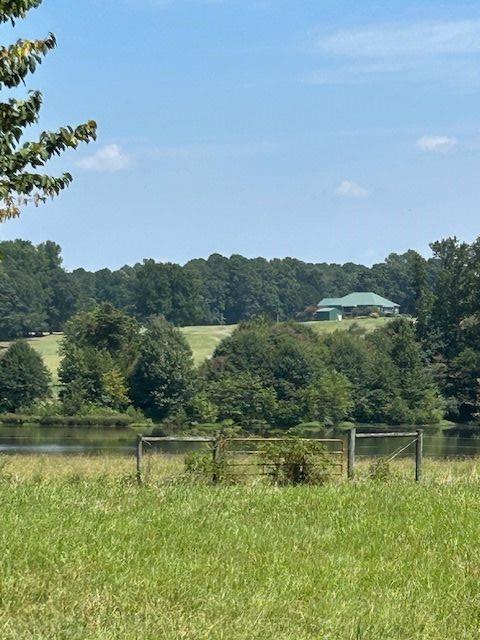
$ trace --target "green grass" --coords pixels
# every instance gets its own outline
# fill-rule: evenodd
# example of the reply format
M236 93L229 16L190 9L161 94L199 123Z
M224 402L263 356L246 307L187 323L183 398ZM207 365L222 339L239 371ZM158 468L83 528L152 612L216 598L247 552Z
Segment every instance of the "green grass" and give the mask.
M95 461L97 475L77 473L78 459L42 459L55 473L32 472L33 458L9 457L0 477L0 637L4 640L111 640L115 639L182 640L474 640L478 639L480 558L480 484L464 478L455 483L363 482L279 489L264 487L216 487L175 484L137 487L126 475L134 465L132 460Z
M349 330L354 325L360 329L368 333L378 328L383 326L390 321L390 318L369 318L349 319L349 318L342 321L318 321L306 322L305 324L320 334L325 333L330 333L336 330Z
M220 325L216 326L194 326L181 328L191 347L196 365L200 364L212 356L216 346L235 329L236 325ZM58 346L63 335L49 335L39 338L33 338L27 341L43 356L46 365L52 373L54 386L58 381L57 373L59 364ZM385 318L364 318L356 320L347 319L341 322L330 321L322 322L312 322L304 323L319 333L328 333L338 330L348 330L354 322L361 328L368 332L372 331L389 321ZM7 347L8 343L0 342L0 349Z
M226 337L232 333L237 325L219 325L217 326L201 326L183 327L181 330L185 336L192 350L194 356L195 364L199 365L207 359L211 357L218 344Z

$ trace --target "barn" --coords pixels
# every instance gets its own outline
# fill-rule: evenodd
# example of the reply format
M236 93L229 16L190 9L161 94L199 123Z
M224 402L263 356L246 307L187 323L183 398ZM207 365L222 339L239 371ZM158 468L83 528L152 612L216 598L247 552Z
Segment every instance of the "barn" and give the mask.
M314 315L316 320L331 321L342 321L342 314L341 310L335 307L322 307L316 311Z

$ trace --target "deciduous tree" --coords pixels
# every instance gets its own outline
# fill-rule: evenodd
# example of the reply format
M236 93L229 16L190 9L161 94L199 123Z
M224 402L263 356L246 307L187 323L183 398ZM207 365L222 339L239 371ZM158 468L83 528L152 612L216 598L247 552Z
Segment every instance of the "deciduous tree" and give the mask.
M141 337L139 354L134 364L131 376L131 397L135 405L157 419L163 419L182 409L192 397L194 392L194 382L193 359L190 348L186 340L179 330L161 318L155 318Z
M42 104L42 94L38 91L30 91L26 99L11 98L0 101L0 222L19 215L21 206L31 201L37 204L60 193L73 180L69 172L56 177L37 172L36 168L43 167L48 160L69 148L75 148L82 142L88 142L96 138L96 124L93 120L75 127L65 126L54 132L45 131L40 134L38 140L22 142L25 128L38 122L40 109ZM56 40L54 34L49 34L46 38L34 40L18 40L13 44L0 47L0 91L13 89L24 83L28 73L34 73L44 56L56 46ZM4 0L0 5L0 23L10 22L14 24L17 19L24 18L29 10L39 6L43 0Z
M35 401L44 399L49 396L50 375L44 364L40 355L25 341L19 341L12 344L0 359L0 411L15 411L22 408L31 406Z

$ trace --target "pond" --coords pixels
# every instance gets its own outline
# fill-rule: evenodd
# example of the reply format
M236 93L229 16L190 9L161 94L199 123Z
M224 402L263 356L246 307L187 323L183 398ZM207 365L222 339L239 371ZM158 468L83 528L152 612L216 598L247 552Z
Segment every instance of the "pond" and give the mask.
M99 454L118 454L133 455L135 450L136 432L129 429L117 429L70 427L10 426L1 425L0 430L0 454L19 453ZM426 428L424 439L424 455L435 457L459 457L480 455L480 429L476 430L462 425L444 430L433 427ZM408 438L386 438L358 439L356 445L357 456L380 456L390 454L410 442ZM163 442L154 446L162 451L173 454L185 453L197 447L195 443L185 443ZM329 432L327 437L340 437L346 439L346 432L336 433ZM358 428L364 431L371 429L373 425L363 425ZM413 455L413 447L410 447L402 455ZM403 431L406 427L398 427Z

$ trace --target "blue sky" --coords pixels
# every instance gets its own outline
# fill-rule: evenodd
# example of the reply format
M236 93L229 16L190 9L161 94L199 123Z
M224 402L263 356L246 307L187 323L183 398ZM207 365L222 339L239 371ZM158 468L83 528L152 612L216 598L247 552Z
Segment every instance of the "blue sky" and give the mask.
M20 220L1 225L0 238L52 239L62 244L66 267L113 268L148 257L182 262L214 252L271 257L294 256L308 261L360 262L368 264L381 260L390 252L414 248L428 255L428 242L451 234L470 241L479 233L478 215L480 187L480 2L429 0L117 0L47 0L14 29L1 27L2 42L54 32L60 44L26 85L44 90L42 129L97 119L100 133L98 143L67 154L49 165L52 173L67 169L75 175L74 185L54 201L38 209L28 208Z

